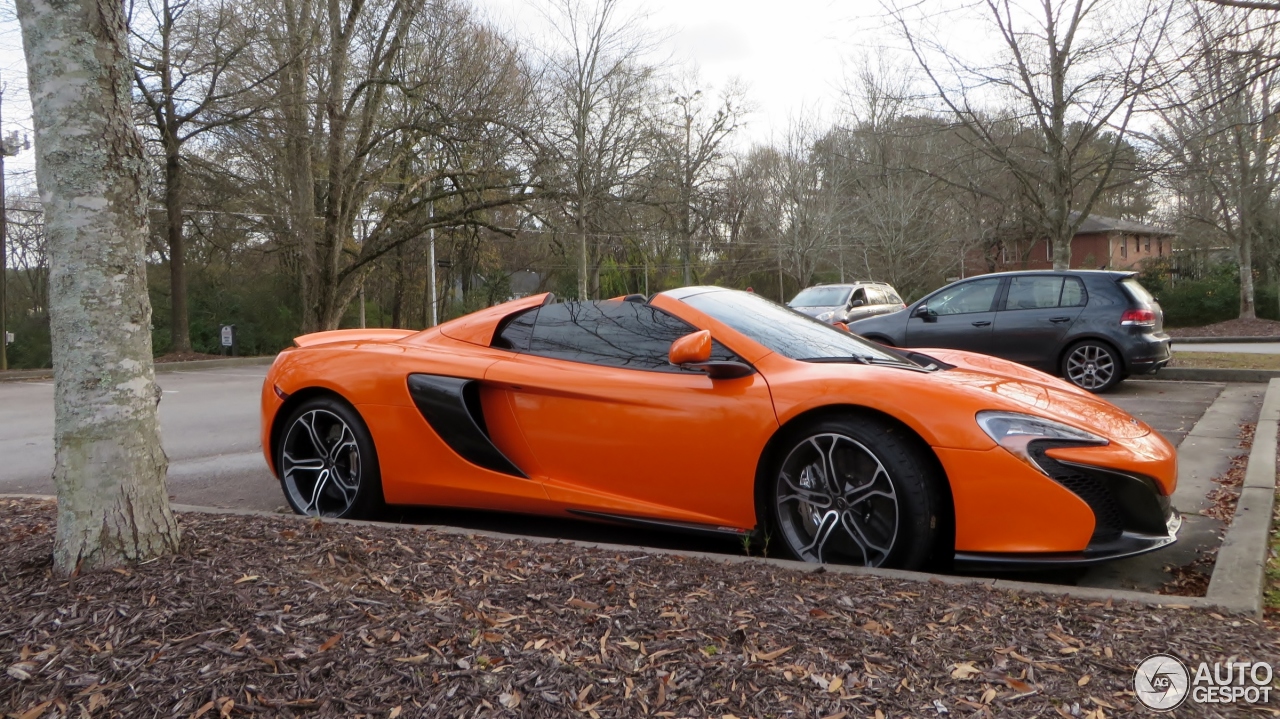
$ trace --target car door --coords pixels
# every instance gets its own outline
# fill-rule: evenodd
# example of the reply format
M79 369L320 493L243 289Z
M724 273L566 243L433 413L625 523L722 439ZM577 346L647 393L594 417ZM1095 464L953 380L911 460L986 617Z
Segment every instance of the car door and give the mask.
M508 342L517 354L488 368L484 383L503 395L537 464L533 473L544 483L549 498L581 513L666 520L745 529L755 526L753 490L756 465L764 445L778 426L767 384L758 372L743 378L711 380L706 374L673 367L666 360L671 341L697 330L683 321L646 303L616 301L552 304L539 309L526 338L518 327L512 342L500 337L494 343ZM716 344L713 359L732 359L732 353Z
M858 287L853 292L846 305L844 314L846 323L875 315L872 305L873 299L871 288L863 287ZM855 303L861 303L854 306Z
M1007 291L996 316L992 340L992 354L1049 372L1055 371L1062 341L1087 302L1084 285L1077 277L1049 274L1037 274L1010 277Z
M907 322L906 339L908 347L933 347L957 349L987 354L991 352L992 328L995 319L994 304L999 295L1004 278L990 277L959 282L944 288L917 304ZM922 305L927 307L927 314L920 315Z

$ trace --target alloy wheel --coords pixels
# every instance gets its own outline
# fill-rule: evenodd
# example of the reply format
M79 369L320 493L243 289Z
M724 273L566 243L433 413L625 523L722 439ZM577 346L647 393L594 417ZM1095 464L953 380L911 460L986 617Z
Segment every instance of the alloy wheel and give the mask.
M1115 361L1111 353L1106 348L1092 344L1084 344L1072 351L1067 360L1067 376L1072 383L1086 390L1095 390L1106 386L1112 381L1116 371Z
M356 502L361 480L360 453L355 434L347 423L335 413L322 409L314 409L298 416L289 428L284 440L281 455L281 470L285 488L296 508L306 515L336 517L345 515Z
M807 437L794 447L782 465L777 478L775 497L779 527L792 551L804 561L880 566L887 560L894 547L899 527L898 495L893 480L883 463L863 444L843 434L823 433Z

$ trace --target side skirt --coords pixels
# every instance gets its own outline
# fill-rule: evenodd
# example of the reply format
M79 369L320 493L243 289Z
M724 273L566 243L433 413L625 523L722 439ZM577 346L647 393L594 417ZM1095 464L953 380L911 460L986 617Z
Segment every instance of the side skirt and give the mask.
M685 533L722 538L739 538L752 534L751 530L740 529L728 527L633 516L613 514L588 510L570 509L569 513L587 518L638 527L674 531Z

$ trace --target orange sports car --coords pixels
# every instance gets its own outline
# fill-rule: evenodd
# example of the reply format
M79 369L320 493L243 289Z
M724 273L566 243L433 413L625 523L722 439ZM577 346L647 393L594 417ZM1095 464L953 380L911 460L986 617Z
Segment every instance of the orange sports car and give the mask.
M425 330L343 330L304 335L274 361L262 392L262 447L291 507L299 513L335 517L367 517L385 504L463 507L562 516L722 535L752 536L801 560L909 568L955 563L1028 566L1096 562L1157 549L1174 542L1181 521L1169 502L1176 482L1176 454L1168 441L1120 409L1047 374L991 357L954 350L898 351L882 347L748 293L713 287L689 287L658 294L589 302L554 302L550 294L522 298Z

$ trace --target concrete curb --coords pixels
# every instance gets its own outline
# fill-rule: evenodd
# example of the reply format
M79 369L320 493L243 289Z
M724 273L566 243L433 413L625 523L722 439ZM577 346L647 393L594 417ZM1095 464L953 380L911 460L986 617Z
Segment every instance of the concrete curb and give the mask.
M1155 375L1134 375L1129 379L1142 380L1158 380L1239 383L1265 383L1280 377L1280 370L1242 369L1226 369L1165 367Z
M172 372L244 366L270 365L275 359L275 355L264 357L241 357L210 360L199 360L183 362L168 362L155 364L155 372L159 374ZM54 376L52 369L39 369L35 370L11 370L0 372L0 382L40 379L50 379Z
M1263 403L1248 460L1244 482L1232 522L1227 531L1217 556L1206 598L1261 617L1272 512L1276 489L1277 432L1280 428L1280 379L1272 379L1269 384Z
M1179 343L1186 344L1214 344L1237 343L1263 343L1280 342L1280 336L1249 336L1247 337L1171 337L1171 343L1175 345Z
M323 519L324 522L388 528L403 531L432 531L446 534L542 544L562 544L617 553L674 556L702 559L727 565L755 564L802 572L828 572L837 574L869 576L906 581L985 586L992 590L1094 601L1126 601L1158 607L1184 609L1190 608L1211 609L1229 613L1256 612L1255 605L1242 606L1234 593L1217 598L1164 595L1119 589L1067 586L1015 581L988 577L973 577L933 574L922 572L838 565L823 565L780 559L582 541L512 534L439 525L411 525L361 520ZM290 521L313 522L313 517L252 510L172 504L173 512L268 517ZM0 499L30 499L53 500L49 495L0 494Z

